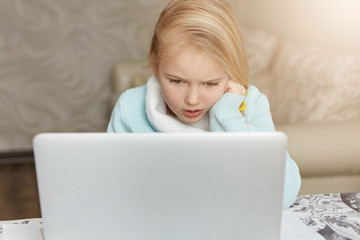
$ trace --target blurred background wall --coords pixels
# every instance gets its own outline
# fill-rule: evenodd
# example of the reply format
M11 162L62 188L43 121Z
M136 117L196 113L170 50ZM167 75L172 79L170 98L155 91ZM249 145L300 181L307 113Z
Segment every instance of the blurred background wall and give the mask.
M31 149L33 135L40 132L105 131L112 106L110 99L111 91L111 77L113 66L120 60L142 60L146 57L154 24L160 11L168 1L162 0L58 0L51 1L40 0L1 0L0 5L0 152L26 150ZM271 32L281 39L303 44L315 44L327 46L343 52L360 51L360 1L356 0L231 0L242 25L247 28L258 28Z
M272 33L277 35L282 40L287 40L297 44L313 44L326 46L338 51L346 51L351 53L354 51L360 52L360 1L356 0L275 0L268 1L263 0L234 0L235 8L239 16L240 20L245 26L265 29Z
M18 151L31 149L32 139L35 134L40 132L105 131L112 106L109 100L111 89L111 75L114 64L121 60L141 60L145 58L148 50L151 28L166 0L57 0L53 1L41 0L1 0L0 5L0 152Z

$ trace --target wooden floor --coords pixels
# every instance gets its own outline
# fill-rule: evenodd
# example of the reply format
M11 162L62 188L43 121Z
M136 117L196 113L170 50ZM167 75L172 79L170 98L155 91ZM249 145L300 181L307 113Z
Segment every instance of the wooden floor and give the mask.
M0 220L8 220L30 218L36 218L41 217L36 178L34 163L18 163L16 164L0 164Z

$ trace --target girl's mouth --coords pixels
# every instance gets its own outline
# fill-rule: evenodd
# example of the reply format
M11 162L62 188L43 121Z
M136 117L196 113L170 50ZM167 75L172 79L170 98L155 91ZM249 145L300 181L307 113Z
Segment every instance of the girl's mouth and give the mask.
M202 111L203 110L184 110L184 115L189 118L195 118L201 115Z

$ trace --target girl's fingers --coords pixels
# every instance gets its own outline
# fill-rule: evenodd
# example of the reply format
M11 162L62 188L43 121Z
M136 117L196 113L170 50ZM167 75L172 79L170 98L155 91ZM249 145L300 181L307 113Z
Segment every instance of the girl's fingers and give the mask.
M239 83L235 82L231 80L228 83L227 93L228 92L233 93L241 95L245 95L246 93L246 88L242 85Z

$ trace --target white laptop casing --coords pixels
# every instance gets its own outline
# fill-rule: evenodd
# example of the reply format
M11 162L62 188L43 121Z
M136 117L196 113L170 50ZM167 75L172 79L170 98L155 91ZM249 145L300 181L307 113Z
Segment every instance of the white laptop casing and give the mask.
M88 240L110 239L133 240L208 240L261 239L272 240L279 239L285 158L287 141L285 134L274 132L270 133L157 133L130 134L85 133L41 134L34 138L34 151L42 215L44 223L45 240Z

